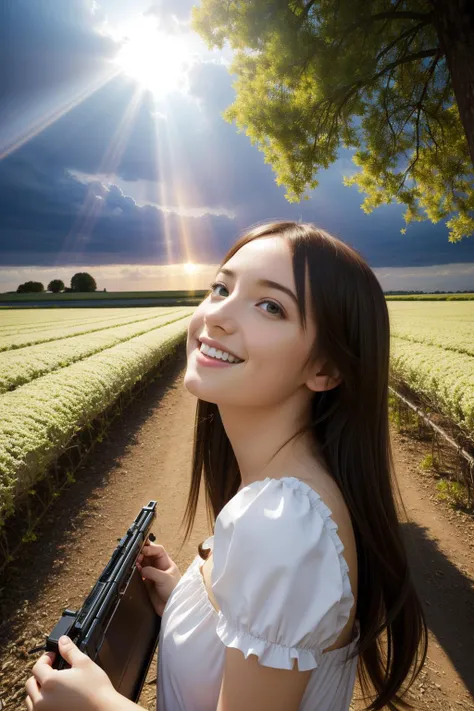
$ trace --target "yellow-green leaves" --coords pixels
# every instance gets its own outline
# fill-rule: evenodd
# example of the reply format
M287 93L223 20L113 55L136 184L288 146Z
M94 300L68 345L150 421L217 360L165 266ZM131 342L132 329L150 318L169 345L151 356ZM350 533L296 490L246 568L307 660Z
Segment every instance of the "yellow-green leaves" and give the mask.
M461 122L446 61L434 25L432 3L427 0L406 0L402 5L386 0L279 0L235 0L223 3L219 0L202 0L200 8L193 8L193 27L213 46L229 42L236 54L230 70L235 76L236 101L224 112L224 118L246 133L275 171L277 185L285 185L287 200L295 203L318 185L317 174L335 162L341 147L357 149L353 159L359 171L343 180L346 186L356 186L366 196L360 207L367 213L384 203L397 202L406 205L405 224L417 220L446 221L451 243L474 233L474 176L466 136Z

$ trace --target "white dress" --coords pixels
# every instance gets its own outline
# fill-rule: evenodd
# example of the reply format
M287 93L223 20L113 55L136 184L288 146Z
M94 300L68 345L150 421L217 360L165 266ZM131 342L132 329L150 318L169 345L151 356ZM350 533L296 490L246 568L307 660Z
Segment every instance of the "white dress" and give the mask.
M226 647L239 648L245 655L256 654L261 665L283 669L292 669L296 658L300 671L313 670L298 711L348 711L353 693L358 657L345 662L346 655L354 651L360 637L359 620L355 621L355 636L349 645L327 652L322 651L334 643L348 620L354 600L337 525L331 517L331 511L312 488L300 479L289 476L276 479L268 477L245 486L223 508L216 519L213 536L206 539L205 546L213 551L212 589L220 609L218 613L210 601L201 571L204 561L197 554L171 594L163 612L158 651L157 711L216 711L223 672Z

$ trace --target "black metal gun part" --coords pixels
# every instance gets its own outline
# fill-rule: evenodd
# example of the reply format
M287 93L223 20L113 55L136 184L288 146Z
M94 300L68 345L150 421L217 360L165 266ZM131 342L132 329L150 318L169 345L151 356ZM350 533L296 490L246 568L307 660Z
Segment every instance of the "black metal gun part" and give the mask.
M155 535L149 531L156 515L156 501L151 501L141 511L118 544L109 561L79 611L64 610L61 618L46 639L46 645L29 650L29 654L42 650L56 652L53 668L60 670L71 667L59 654L59 638L63 635L69 636L81 650L106 671L116 690L134 702L138 699L157 645L161 626L161 617L157 615L151 602L144 582L135 564L143 546L147 540L155 541Z

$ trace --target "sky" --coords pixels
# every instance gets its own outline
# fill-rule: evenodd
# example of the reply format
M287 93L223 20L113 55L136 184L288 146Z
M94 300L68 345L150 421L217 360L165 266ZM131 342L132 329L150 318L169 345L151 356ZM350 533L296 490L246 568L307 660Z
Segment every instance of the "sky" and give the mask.
M357 249L373 270L385 290L474 290L474 240L450 244L445 223L412 223L404 234L403 206L382 206L367 216L360 207L364 197L355 187L344 187L342 179L356 170L349 151L341 151L337 161L318 177L320 184L305 202L290 204L285 198L285 186L277 186L272 168L246 135L221 117L234 98L231 49L211 50L190 27L192 0L13 0L3 9L0 35L0 171L0 292L15 291L20 283L31 280L47 283L58 277L69 287L72 275L87 270L96 280L98 290L117 291L208 288L225 253L247 227L266 220L283 219L310 221Z

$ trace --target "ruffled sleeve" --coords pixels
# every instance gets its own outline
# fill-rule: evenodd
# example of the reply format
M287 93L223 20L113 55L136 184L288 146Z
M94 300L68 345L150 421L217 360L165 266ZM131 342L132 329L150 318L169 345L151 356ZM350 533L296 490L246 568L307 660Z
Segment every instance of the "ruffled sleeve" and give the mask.
M223 508L216 519L213 549L212 589L220 608L216 630L225 646L241 649L246 659L251 653L257 655L260 665L291 670L297 658L299 671L312 670L320 664L323 651L334 643L348 620L354 600L350 585L347 564L342 554L344 549L329 509L311 487L295 477L267 478L242 488Z

